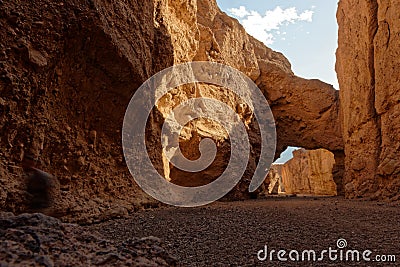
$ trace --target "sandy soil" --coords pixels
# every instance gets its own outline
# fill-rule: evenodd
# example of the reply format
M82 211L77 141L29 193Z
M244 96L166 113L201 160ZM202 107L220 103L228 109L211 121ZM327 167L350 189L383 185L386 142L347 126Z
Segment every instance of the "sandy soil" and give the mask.
M107 238L121 242L133 236L142 237L152 235L162 238L171 252L178 258L182 266L346 266L400 266L400 206L396 204L348 200L340 198L302 198L276 198L238 202L220 202L197 208L177 208L173 207L142 211L133 214L127 218L109 221L86 227L99 232ZM280 262L275 252L272 261L259 261L256 253L268 245L268 251L284 249L288 253L292 250L316 250L318 259L322 250L337 249L337 241L340 237L347 241L347 247L341 249L345 253L349 250L372 250L371 261L378 255L396 255L397 263L390 263L340 261L330 261L327 253L322 262ZM338 258L341 252L337 252Z

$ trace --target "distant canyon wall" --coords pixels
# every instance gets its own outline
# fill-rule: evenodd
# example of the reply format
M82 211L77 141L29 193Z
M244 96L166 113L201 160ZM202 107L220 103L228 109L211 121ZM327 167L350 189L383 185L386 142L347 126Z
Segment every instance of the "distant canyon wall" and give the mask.
M303 148L293 151L293 157L285 163L281 164L273 164L270 169L268 174L261 188L260 197L266 197L277 194L296 195L321 196L333 196L340 195L343 193L340 186L335 179L335 169L336 163L334 154L324 149L311 150L301 149Z
M293 158L284 164L281 171L282 179L286 194L298 194L321 196L337 196L337 186L333 178L333 168L335 164L334 154L324 149L312 150L299 149L293 152Z

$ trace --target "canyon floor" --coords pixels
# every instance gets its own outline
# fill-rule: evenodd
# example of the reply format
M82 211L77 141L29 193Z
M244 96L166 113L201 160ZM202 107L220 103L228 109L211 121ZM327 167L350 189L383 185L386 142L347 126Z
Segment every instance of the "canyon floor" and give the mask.
M280 197L240 202L218 202L207 206L195 208L181 208L169 207L140 211L132 214L127 218L111 220L98 224L86 226L90 231L97 231L103 236L118 243L132 237L156 236L162 238L170 252L177 257L182 266L299 266L377 266L399 266L400 258L400 203L389 203L355 200L347 200L339 197L327 198L297 197ZM268 251L284 249L288 254L290 250L314 250L318 253L323 250L337 249L337 239L346 239L347 247L343 248L344 254L347 250L372 251L371 262L328 261L327 253L323 262L279 262L275 253L274 260L261 262L257 258L257 253L267 245ZM374 260L376 255L396 255L397 263L379 263Z

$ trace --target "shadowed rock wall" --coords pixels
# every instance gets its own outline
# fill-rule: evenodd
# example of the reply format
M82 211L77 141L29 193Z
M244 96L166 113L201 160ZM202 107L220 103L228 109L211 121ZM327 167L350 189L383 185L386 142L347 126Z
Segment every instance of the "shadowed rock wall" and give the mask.
M345 148L345 168L344 183L347 197L363 197L382 198L396 200L400 195L400 122L400 71L400 40L399 36L400 26L399 16L400 2L392 0L384 1L376 0L360 1L340 0L337 15L339 27L339 46L337 52L337 58L336 69L339 77L343 135Z

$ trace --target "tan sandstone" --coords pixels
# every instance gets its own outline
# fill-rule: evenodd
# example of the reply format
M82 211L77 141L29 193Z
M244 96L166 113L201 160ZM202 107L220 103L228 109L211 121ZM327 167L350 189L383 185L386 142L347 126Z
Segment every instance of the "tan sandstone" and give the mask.
M280 53L275 52L247 34L238 22L219 10L214 0L181 0L177 1L159 0L136 2L68 1L30 1L1 3L0 22L3 29L0 33L1 89L0 107L1 181L1 209L16 212L23 212L25 195L19 164L24 153L31 152L40 157L42 168L58 177L61 184L62 199L59 209L65 213L64 220L84 221L100 218L116 205L131 210L137 207L157 205L156 201L147 196L135 183L124 162L121 145L121 129L124 113L130 98L144 81L157 72L174 64L196 60L205 60L223 63L239 69L256 82L269 102L275 117L278 137L276 156L288 146L300 146L308 149L325 148L344 158L339 117L339 94L332 86L316 80L307 80L295 76L287 59ZM159 172L177 183L201 184L216 179L224 168L230 149L226 134L211 122L200 120L189 125L181 140L182 150L190 157L196 158L196 147L201 138L211 136L217 143L219 150L214 166L204 177L202 173L191 177L166 164L161 151L159 136L166 112L183 101L194 96L211 96L222 100L236 109L246 125L251 140L251 152L247 170L241 182L230 195L231 200L249 198L248 185L259 158L260 144L257 125L252 114L232 93L210 86L195 87L187 85L166 96L167 101L159 103L150 116L147 129L147 144L152 161ZM381 170L391 171L391 161L387 159Z
M337 195L336 185L333 179L333 174L332 174L334 163L335 165L334 155L330 152L324 149L312 150L299 149L293 152L293 158L284 164L282 168L282 179L286 194L298 194L324 196L333 196Z
M265 178L264 182L261 186L261 190L260 195L263 196L274 195L282 193L286 192L285 191L282 179L282 172L283 164L272 164L268 173L267 177Z
M339 77L343 135L345 147L345 168L344 183L347 197L370 197L375 198L398 199L400 195L400 101L400 76L399 72L400 60L400 40L399 36L400 24L399 18L400 2L394 0L382 1L378 0L362 1L340 0L337 16L339 27L339 47L337 51L337 58L336 69Z

